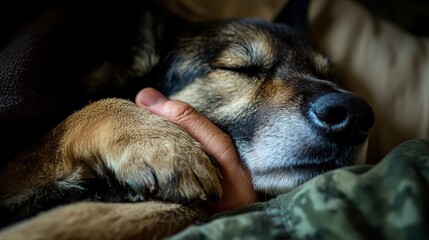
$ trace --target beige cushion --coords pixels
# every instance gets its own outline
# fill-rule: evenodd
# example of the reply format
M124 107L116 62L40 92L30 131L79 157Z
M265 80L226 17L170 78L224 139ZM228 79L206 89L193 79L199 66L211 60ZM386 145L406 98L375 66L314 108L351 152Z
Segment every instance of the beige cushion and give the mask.
M337 67L339 79L342 85L364 97L374 109L376 117L376 125L371 133L370 144L370 161L377 161L395 146L408 139L417 138L429 139L429 39L413 36L387 22L370 15L368 11L351 0L313 0L309 10L310 35L318 47L325 52Z
M251 17L260 18L268 20L272 20L281 10L288 0L154 0L176 13L188 19L196 21L220 19L239 18L246 18Z

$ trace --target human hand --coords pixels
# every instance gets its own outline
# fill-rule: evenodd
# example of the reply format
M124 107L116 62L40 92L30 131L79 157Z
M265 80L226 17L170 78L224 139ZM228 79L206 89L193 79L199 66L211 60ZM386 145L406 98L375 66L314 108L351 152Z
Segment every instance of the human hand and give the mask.
M207 204L210 211L215 212L225 211L252 203L257 202L257 195L252 186L249 173L241 166L237 152L233 143L229 136L201 114L194 109L191 105L180 101L168 99L153 88L145 88L137 94L135 101L138 106L147 109L153 113L164 117L184 128L187 132L203 146L208 154L214 158L220 166L220 169L222 177L221 182L224 192L219 202L208 202Z

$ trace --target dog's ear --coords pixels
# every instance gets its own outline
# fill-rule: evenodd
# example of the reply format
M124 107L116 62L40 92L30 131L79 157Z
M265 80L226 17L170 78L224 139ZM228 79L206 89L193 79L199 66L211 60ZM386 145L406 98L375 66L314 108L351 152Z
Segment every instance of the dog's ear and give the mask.
M274 20L274 22L284 23L287 24L292 27L298 31L303 32L307 32L308 24L307 18L308 12L308 7L310 0L290 0L283 9Z

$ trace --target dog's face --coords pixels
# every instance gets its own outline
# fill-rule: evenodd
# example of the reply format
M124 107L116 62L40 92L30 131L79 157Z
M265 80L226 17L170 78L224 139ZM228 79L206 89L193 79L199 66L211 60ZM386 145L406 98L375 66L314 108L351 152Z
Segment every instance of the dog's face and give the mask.
M160 87L171 98L186 101L214 122L230 135L235 143L244 165L249 169L256 189L269 194L276 194L287 191L306 180L328 170L364 161L366 155L367 133L373 122L372 110L362 99L341 89L329 81L331 71L327 59L312 49L305 38L285 25L252 20L220 22L198 26L181 35L177 44L167 58L168 70Z

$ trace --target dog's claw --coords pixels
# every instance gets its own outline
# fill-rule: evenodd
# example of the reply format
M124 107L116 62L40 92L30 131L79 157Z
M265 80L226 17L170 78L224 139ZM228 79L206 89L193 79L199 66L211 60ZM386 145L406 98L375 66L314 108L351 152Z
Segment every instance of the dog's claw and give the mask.
M202 195L201 194L199 198L204 201L206 201L207 200L207 196L204 192Z
M140 173L136 173L141 177L137 178L127 178L125 181L127 185L133 189L136 193L145 195L149 194L153 194L157 192L158 189L156 176L155 176L154 172L150 169L145 169Z

